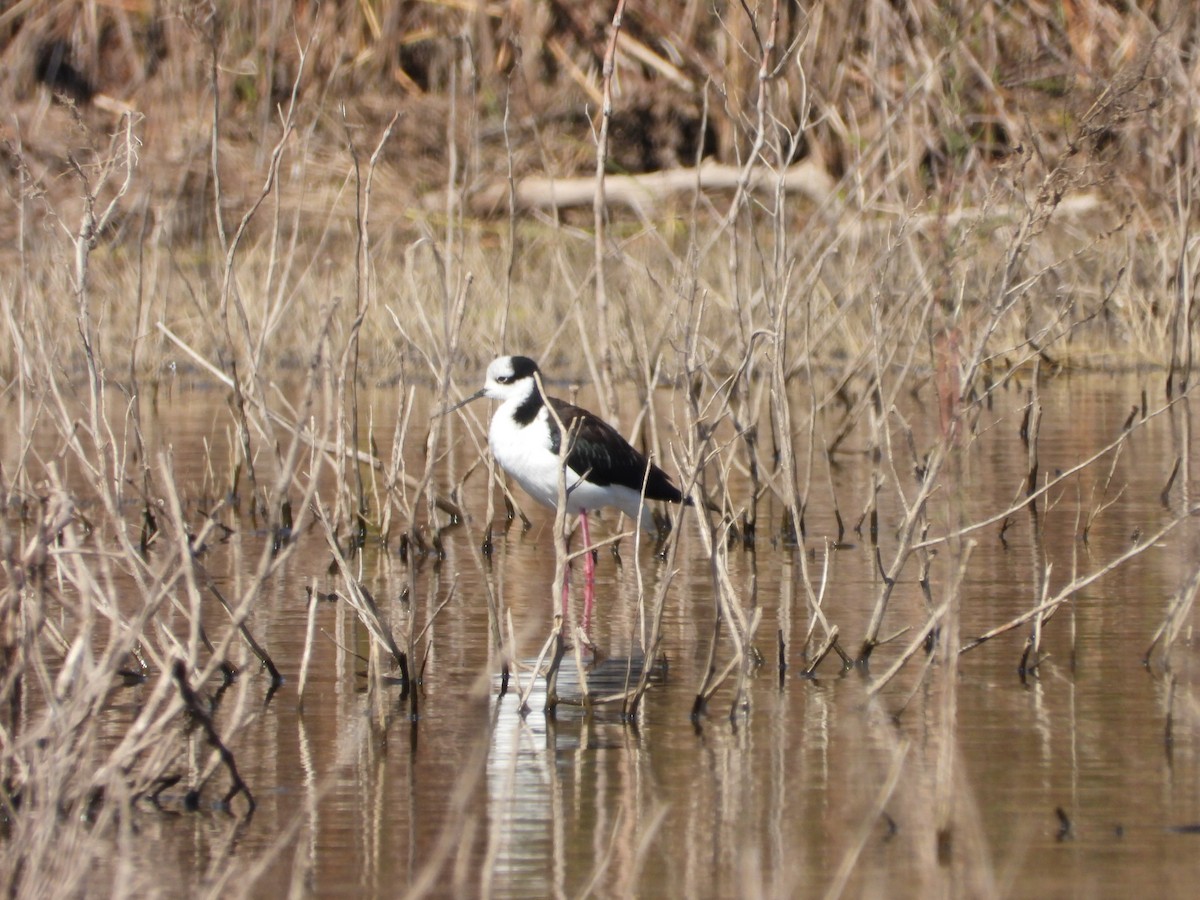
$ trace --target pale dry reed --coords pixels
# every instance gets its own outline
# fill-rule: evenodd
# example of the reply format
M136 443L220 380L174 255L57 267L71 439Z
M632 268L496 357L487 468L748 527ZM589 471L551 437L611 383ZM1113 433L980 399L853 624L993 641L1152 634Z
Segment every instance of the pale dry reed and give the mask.
M703 723L716 702L734 723L748 719L764 641L757 571L769 551L795 553L799 583L785 592L778 641L781 673L798 632L806 675L863 670L863 699L890 751L879 788L827 891L835 897L851 883L864 839L897 792L914 800L923 884L942 892L969 868L980 894L997 893L957 751L957 658L1014 629L1030 629L1017 667L1036 679L1046 630L1082 590L1143 554L1195 513L1189 478L1190 421L1185 415L1163 499L1178 495L1160 526L1054 588L1041 558L1029 610L974 636L962 635L961 599L975 544L1024 515L1037 533L1037 504L1056 502L1081 472L1108 474L1079 512L1083 537L1116 501L1115 460L1141 427L1188 404L1194 354L1192 180L1166 149L1197 140L1166 95L1194 96L1181 49L1191 21L1068 77L1091 102L1071 107L1060 130L1027 128L988 74L1004 70L1000 39L956 31L940 49L916 40L893 4L858 3L868 29L838 4L743 6L712 30L729 74L724 93L703 89L703 112L740 176L726 195L691 191L682 220L622 218L605 200L622 63L623 3L608 23L598 82L577 66L570 76L600 92L591 232L564 212L519 216L515 189L523 166L504 101L507 226L496 255L492 223L467 220L468 196L481 180L480 49L463 41L439 61L451 101L437 138L448 150L435 210L425 209L388 152L407 120L341 111L336 152L313 139L345 77L326 45L293 39L290 82L277 109L261 101L256 166L229 146L218 23L207 20L209 242L170 244L171 208L118 222L137 189L142 120L127 114L111 139L79 117L86 152L69 159L81 199L57 204L33 153L11 145L18 175L16 284L1 293L15 460L4 469L4 588L0 596L1 864L21 876L14 892L85 891L90 866L130 835L133 810L185 790L186 803L217 802L246 817L258 788L238 775L236 732L256 714L253 662L274 668L251 628L252 615L308 530L324 538L343 599L368 633L372 723L385 731L399 707L417 729L420 675L436 638L432 624L456 592L429 606L443 529L472 514L457 501L472 471L443 481L454 424L412 422L415 392L432 387L430 408L445 409L464 375L500 350L521 348L592 382L603 412L672 463L694 505L677 515L663 551L668 574L647 597L635 540L642 665L613 696L591 695L577 654L583 705L617 702L634 723L647 699L671 579L684 554L703 561L717 612L691 714ZM1065 365L1166 358L1165 406L1147 405L1106 446L1052 475L1039 460L1042 385ZM177 480L170 451L146 446L143 389L175 368L213 379L231 392L229 464L208 456L215 501L200 518ZM854 529L873 549L878 570L871 617L860 634L826 598L835 536L810 533L805 512L817 491L835 495L833 467L850 458L869 467L870 488ZM998 390L1030 378L1024 486L1005 509L968 514L961 465L977 445L982 417ZM938 691L932 783L903 791L914 748L890 729L899 675ZM384 460L359 402L362 382L396 376L404 401ZM358 552L371 539L404 547L406 602L393 602L365 581ZM453 860L452 834L480 824L466 778L452 797L446 832L412 886L419 896ZM788 193L787 170L806 147L837 162L837 187L817 203ZM1168 605L1154 643L1163 671L1191 626L1197 581L1194 570ZM493 658L479 663L484 676L519 662L501 584L487 583ZM116 683L145 679L148 698L116 741L95 740ZM232 590L219 588L203 560L225 528L249 562ZM569 556L561 501L546 609L557 611ZM574 630L550 612L541 640L556 673ZM953 99L965 85L995 102L987 121L966 121ZM935 396L939 428L918 428L903 412L905 397ZM965 7L916 3L912 14L963 27ZM921 591L924 617L901 618L894 601L902 590ZM562 152L534 130L524 151L550 164ZM616 383L633 373L640 407L618 409ZM1143 185L1121 178L1121 163L1149 151ZM704 57L692 3L682 57ZM657 423L653 398L671 389L671 425ZM493 499L478 543L480 568L491 544ZM425 457L412 473L402 447L413 434ZM1160 137L1148 144L1129 123L1148 118ZM225 696L219 717L205 719L203 698ZM1130 34L1149 34L1152 22L1130 11ZM42 213L64 227L36 241ZM375 144L363 175L359 133ZM873 654L904 637L883 668ZM730 559L752 553L740 582ZM482 454L481 424L462 418ZM1145 185L1175 197L1151 206ZM253 524L264 524L272 540L250 540ZM305 702L306 654L295 702ZM33 449L44 431L55 453ZM865 57L848 51L868 34ZM410 209L387 196L405 189ZM456 865L455 887L472 883Z

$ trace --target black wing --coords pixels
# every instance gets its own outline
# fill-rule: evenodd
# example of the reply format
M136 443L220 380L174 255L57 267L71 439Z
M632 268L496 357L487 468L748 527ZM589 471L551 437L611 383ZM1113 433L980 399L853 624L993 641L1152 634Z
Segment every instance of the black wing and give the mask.
M662 469L647 460L645 456L633 447L610 425L587 410L556 398L549 398L553 409L568 430L578 421L575 440L567 458L568 465L575 471L586 475L587 480L601 486L612 484L622 485L640 492L645 477L647 499L681 502L682 494ZM550 425L553 453L559 453L561 437L551 415ZM645 471L648 465L650 469L648 478Z

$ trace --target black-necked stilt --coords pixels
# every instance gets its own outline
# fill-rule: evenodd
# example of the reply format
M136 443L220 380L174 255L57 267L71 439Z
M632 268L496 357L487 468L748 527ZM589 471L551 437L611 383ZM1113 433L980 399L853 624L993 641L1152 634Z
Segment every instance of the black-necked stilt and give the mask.
M489 426L489 447L498 464L535 500L551 508L557 507L562 434L558 421L574 437L566 457L565 483L567 512L579 515L585 548L591 547L587 512L605 507L617 507L645 530L655 530L654 516L642 500L643 486L646 500L683 502L684 498L667 474L628 443L613 427L589 411L557 398L544 396L538 385L538 365L525 356L502 356L488 366L484 387L457 406L485 397L500 401ZM584 629L590 624L594 585L594 565L591 552L585 552Z

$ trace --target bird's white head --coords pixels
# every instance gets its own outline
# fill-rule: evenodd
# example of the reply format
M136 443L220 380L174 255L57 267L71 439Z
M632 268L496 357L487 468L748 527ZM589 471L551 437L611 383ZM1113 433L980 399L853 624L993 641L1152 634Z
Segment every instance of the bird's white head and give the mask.
M443 415L458 409L475 400L485 397L503 402L515 401L518 405L533 394L537 389L535 377L539 370L535 361L525 356L503 356L492 361L487 370L484 387L472 395L441 411L438 415Z
M503 402L515 399L524 399L537 390L535 376L538 371L537 363L528 357L520 356L504 356L494 360L487 369L485 384L482 393L489 398Z

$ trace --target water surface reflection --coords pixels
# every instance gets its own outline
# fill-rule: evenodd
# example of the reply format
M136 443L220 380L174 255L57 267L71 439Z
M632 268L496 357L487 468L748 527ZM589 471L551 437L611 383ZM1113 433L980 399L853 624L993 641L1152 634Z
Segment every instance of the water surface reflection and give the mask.
M468 478L462 500L472 519L443 535L444 559L421 561L416 596L396 545L369 544L356 563L387 618L403 622L406 602L420 604L424 663L416 720L396 689L367 690L369 638L343 599L320 603L303 709L295 692L307 627L306 587L325 595L342 590L321 535L301 534L302 553L251 622L287 680L268 703L264 678L247 674L255 715L229 742L259 805L246 823L213 809L184 812L178 790L140 808L133 868L161 874L160 890L394 896L411 891L436 896L823 896L832 889L850 896L1124 896L1152 885L1156 895L1188 896L1200 877L1200 709L1190 640L1174 652L1172 676L1143 666L1143 653L1199 555L1190 523L1083 592L1046 623L1038 676L1018 678L1025 626L962 655L954 682L935 676L937 656L920 650L881 692L868 689L902 652L951 581L953 560L943 547L931 564L930 598L910 571L898 585L870 672L842 672L832 657L807 679L801 654L813 618L800 583L801 571L828 572L823 610L853 653L866 628L881 578L872 542L852 532L839 545L831 493L849 523L868 500L870 465L848 457L830 470L829 488L811 490L803 550L779 538L780 509L764 503L756 550L730 552L731 581L762 607L757 643L763 662L748 682L748 707L731 713L732 693L723 688L698 722L688 716L706 670L716 614L711 575L694 523L686 525L674 574L648 550L599 555L596 642L615 659L639 651L638 570L648 593L670 576L662 643L665 665L633 722L622 721L618 706L544 714L535 693L529 714L519 712L518 685L497 697L497 659L486 617L489 586L510 613L518 658L535 657L549 629L554 561L548 514L531 508L532 530L497 522L491 559L480 554L486 485L481 474ZM1116 461L1106 460L1049 494L1036 511L979 531L963 583L958 630L963 642L1019 615L1072 578L1103 566L1185 506L1196 485L1183 482L1165 508L1160 497L1179 447L1179 409L1140 428ZM1043 390L1042 469L1066 470L1115 437L1142 385L1132 377L1056 381ZM938 515L980 520L1011 504L1026 475L1027 454L1018 437L1020 398L1004 394L991 422L935 500ZM200 396L159 408L157 442L172 445L180 482L203 494L215 490L197 449L212 438L222 400ZM269 536L241 526L209 563L219 581L237 582ZM475 464L475 442L462 440L446 466L447 483ZM373 421L388 421L393 400L382 392L368 401ZM1116 499L1091 523L1085 543L1081 525L1101 496ZM881 496L880 522L897 521L898 500ZM126 689L124 703L134 708L146 686ZM896 538L883 526L879 538L884 557ZM782 678L776 655L780 636L787 650Z

